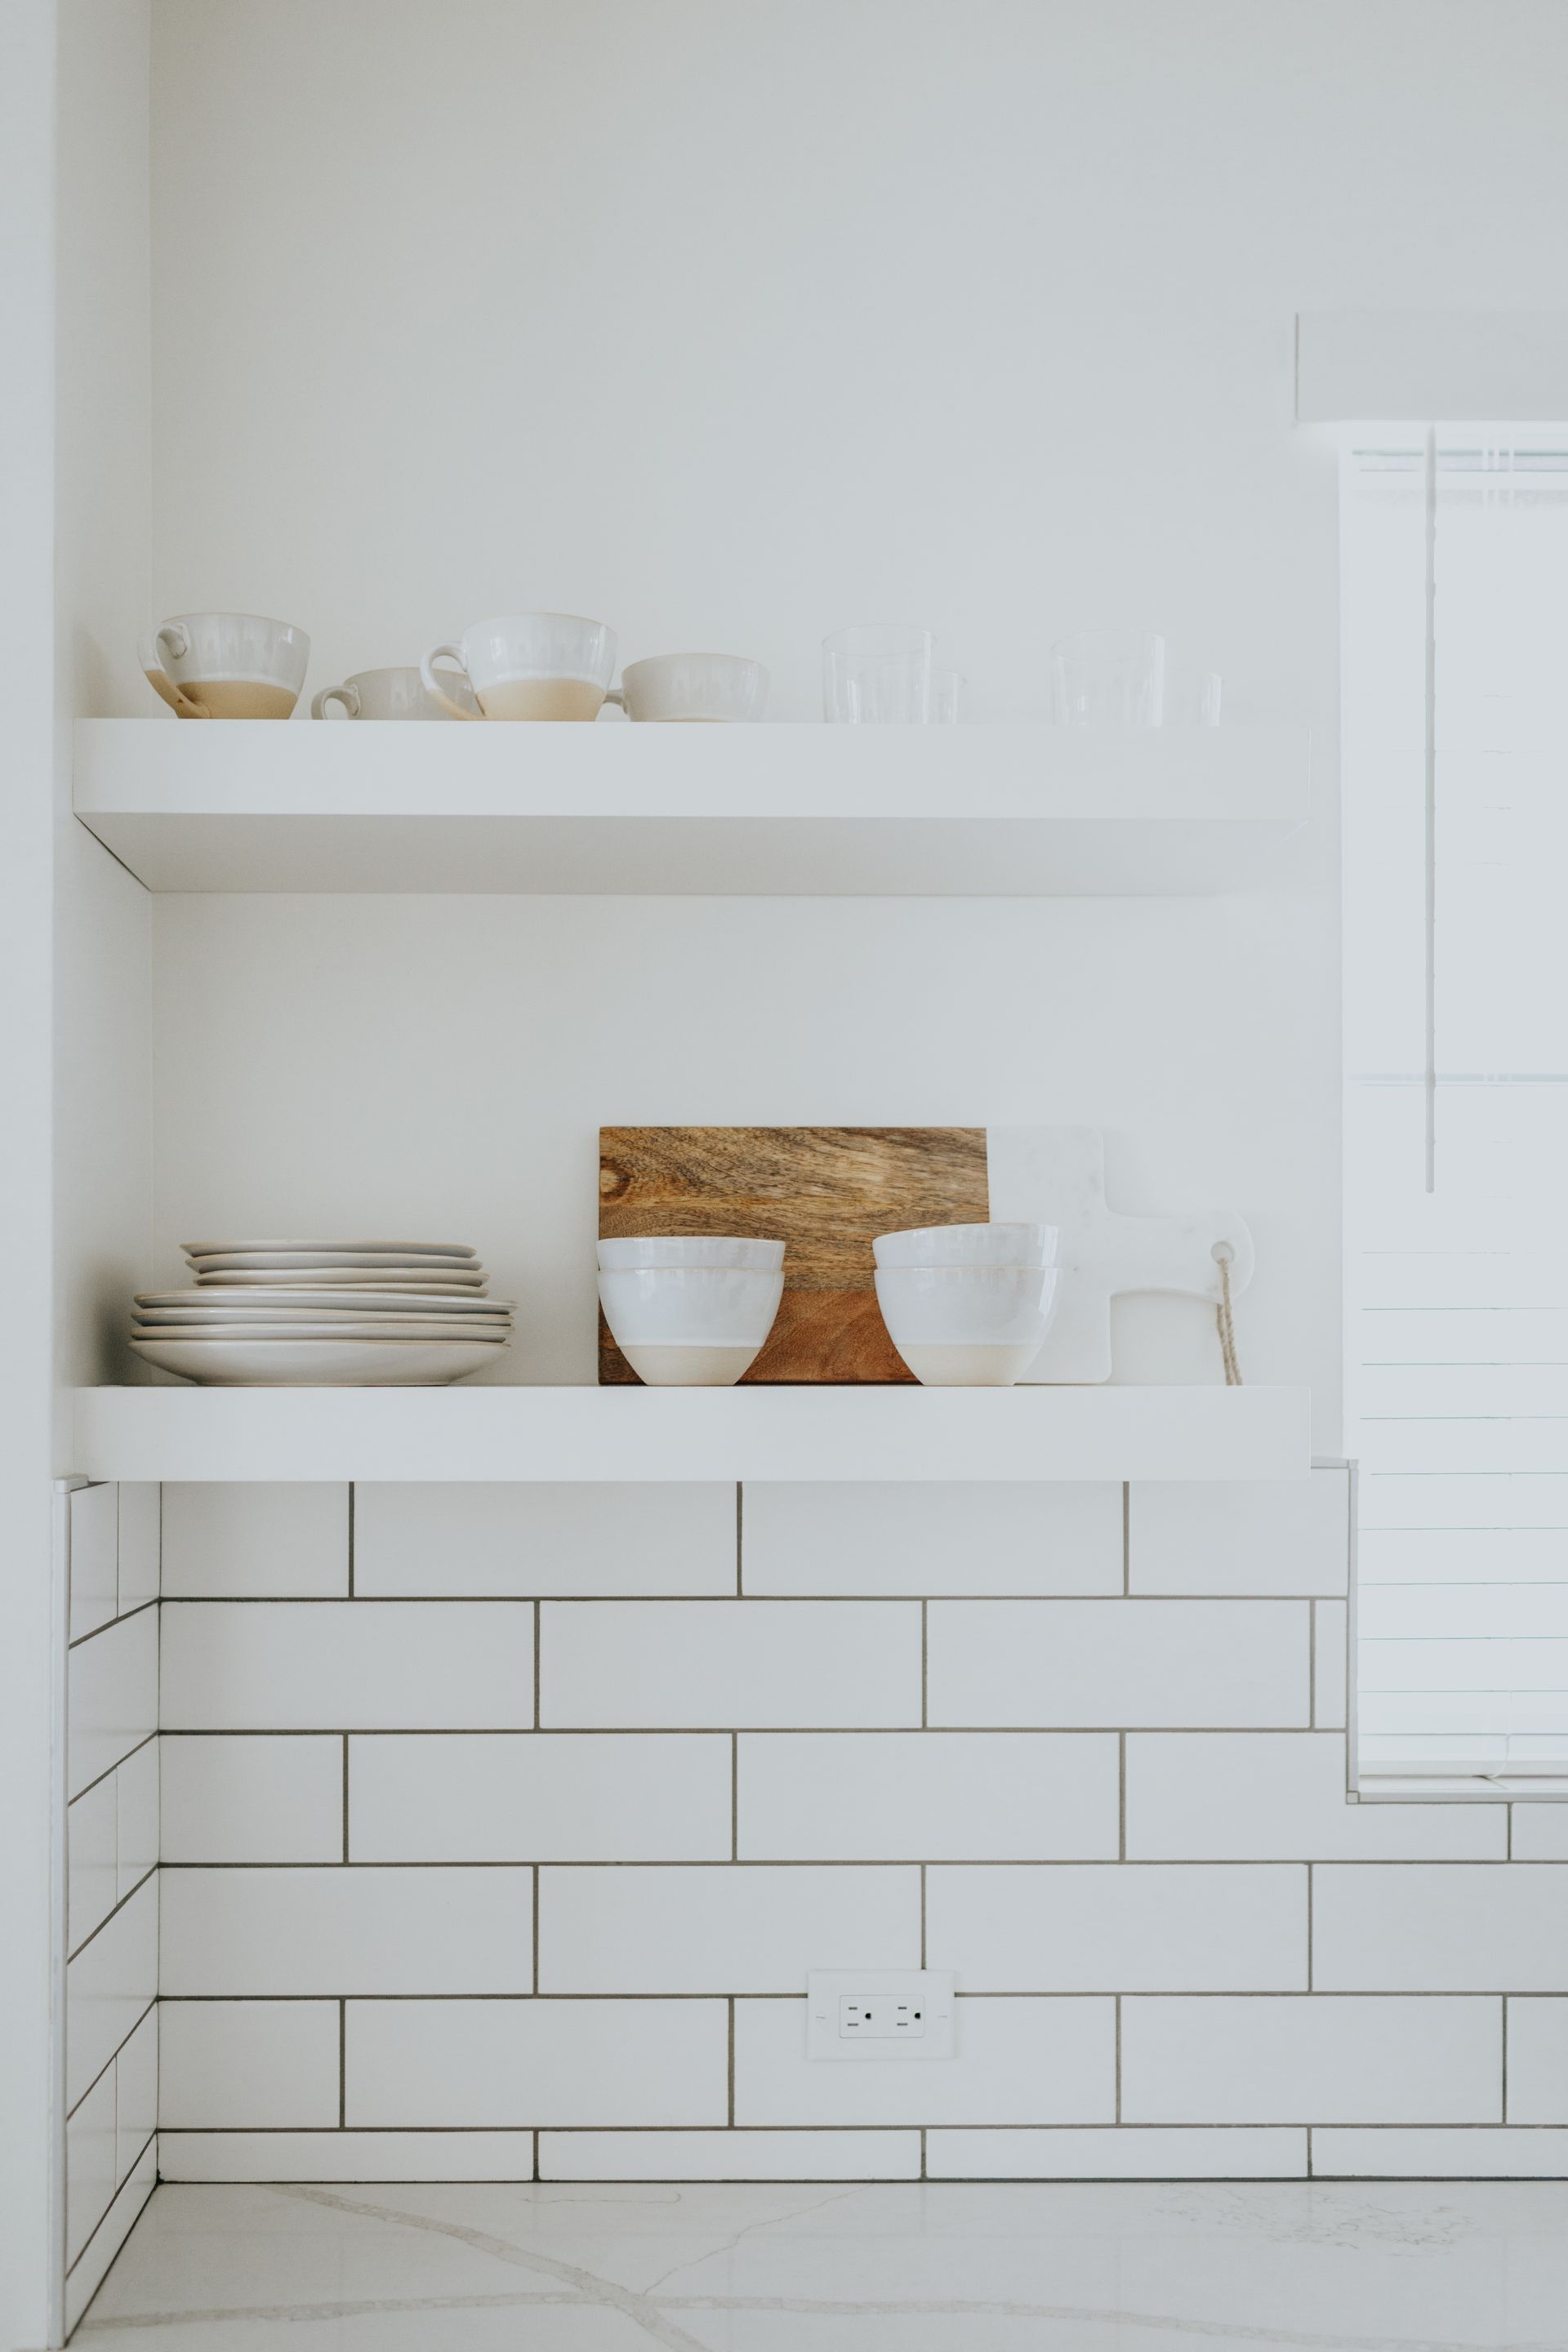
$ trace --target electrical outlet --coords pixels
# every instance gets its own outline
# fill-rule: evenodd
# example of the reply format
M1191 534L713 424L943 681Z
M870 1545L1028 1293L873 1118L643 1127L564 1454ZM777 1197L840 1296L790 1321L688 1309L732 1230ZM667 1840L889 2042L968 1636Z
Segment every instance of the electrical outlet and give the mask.
M810 1971L807 1982L807 2053L809 2059L837 2062L952 2059L954 2053L954 1977L952 1971Z

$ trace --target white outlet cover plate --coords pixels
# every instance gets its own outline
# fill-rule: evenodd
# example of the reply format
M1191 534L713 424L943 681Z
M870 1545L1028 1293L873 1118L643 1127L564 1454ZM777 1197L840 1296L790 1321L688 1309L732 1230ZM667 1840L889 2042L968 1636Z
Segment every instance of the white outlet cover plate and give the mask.
M837 2063L902 2063L952 2059L955 2053L955 1976L952 1970L812 1970L807 1977L807 2059ZM908 2041L898 2034L873 2034L865 2039L841 2032L841 2018L846 2003L904 2005L919 2012L923 2032Z

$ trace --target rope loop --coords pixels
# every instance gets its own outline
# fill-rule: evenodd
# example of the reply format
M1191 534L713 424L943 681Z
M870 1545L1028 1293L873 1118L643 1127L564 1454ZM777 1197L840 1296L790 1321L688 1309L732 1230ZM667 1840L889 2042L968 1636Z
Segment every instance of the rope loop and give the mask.
M1226 1387L1243 1385L1236 1342L1230 1273L1235 1253L1229 1242L1220 1241L1213 1245L1211 1254L1219 1267L1221 1297L1216 1308L1216 1321Z

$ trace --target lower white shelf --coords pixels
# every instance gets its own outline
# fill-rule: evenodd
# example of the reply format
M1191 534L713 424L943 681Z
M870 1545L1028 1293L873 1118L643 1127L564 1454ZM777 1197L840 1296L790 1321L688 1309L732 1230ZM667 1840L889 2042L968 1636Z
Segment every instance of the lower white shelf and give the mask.
M1240 1480L1305 1475L1310 1465L1310 1392L1305 1388L1135 1387L989 1390L803 1386L698 1390L492 1385L440 1389L226 1389L161 1386L98 1387L76 1391L73 1473L96 1479L142 1481L849 1481Z

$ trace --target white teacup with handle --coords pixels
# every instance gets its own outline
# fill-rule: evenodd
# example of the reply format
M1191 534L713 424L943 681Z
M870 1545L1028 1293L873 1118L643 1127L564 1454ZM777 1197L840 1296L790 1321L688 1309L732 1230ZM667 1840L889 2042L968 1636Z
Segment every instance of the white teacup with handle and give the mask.
M424 657L419 669L426 689L453 718L531 720L593 720L607 696L616 662L616 637L607 625L574 615L537 613L483 621L466 629L461 639L437 646ZM478 703L478 711L465 708L451 691L453 674L435 667L442 660L455 664Z
M285 719L291 715L304 681L310 654L310 637L294 625L247 614L210 612L172 615L143 637L139 650L142 667L155 692L184 719Z
M448 721L454 714L426 689L418 667L394 667L353 674L341 684L320 691L311 701L310 718L324 721L332 704L337 703L349 719L376 721ZM477 719L481 713L466 682L450 674L445 682L453 698L464 705L460 716Z

